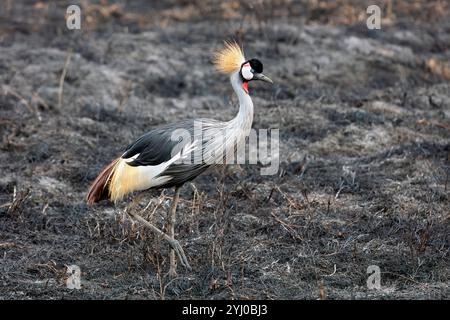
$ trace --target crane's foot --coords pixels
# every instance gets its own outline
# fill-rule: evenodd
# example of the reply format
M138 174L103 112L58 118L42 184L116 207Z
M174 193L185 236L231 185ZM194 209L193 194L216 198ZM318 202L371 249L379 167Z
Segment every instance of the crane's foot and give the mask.
M175 276L177 275L176 270L176 260L175 253L179 260L180 260L180 264L184 267L189 270L193 270L192 269L185 254L183 249L178 240L174 239L167 240L173 249L170 251L174 253L174 264L171 263L169 271L169 275L173 275Z

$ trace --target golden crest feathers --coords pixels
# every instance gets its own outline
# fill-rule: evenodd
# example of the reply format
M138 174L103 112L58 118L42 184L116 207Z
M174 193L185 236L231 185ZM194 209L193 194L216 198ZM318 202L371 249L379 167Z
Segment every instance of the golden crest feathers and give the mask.
M245 62L245 58L243 52L241 48L235 41L231 42L225 41L225 45L224 48L218 51L214 55L214 65L218 71L226 74L230 74L235 72L239 70L243 62Z

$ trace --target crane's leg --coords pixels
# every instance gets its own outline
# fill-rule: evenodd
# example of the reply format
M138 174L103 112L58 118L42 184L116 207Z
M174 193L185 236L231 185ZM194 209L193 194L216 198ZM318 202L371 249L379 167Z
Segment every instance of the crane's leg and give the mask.
M177 205L179 200L180 188L181 187L177 186L175 188L175 194L174 194L170 210L168 214L167 233L169 237L173 240L175 240L174 235L174 229L176 221L176 213ZM177 265L177 263L174 249L171 249L169 254L170 266L169 272L169 276L174 277L177 275L176 269Z
M176 255L183 266L190 270L191 270L188 260L185 254L183 249L179 243L174 237L174 228L176 213L176 209L179 198L179 187L176 187L175 193L171 207L168 217L167 234L146 220L138 214L132 211L126 212L131 216L153 232L164 239L169 243L172 248L170 252L170 266L169 273L171 276L176 275Z

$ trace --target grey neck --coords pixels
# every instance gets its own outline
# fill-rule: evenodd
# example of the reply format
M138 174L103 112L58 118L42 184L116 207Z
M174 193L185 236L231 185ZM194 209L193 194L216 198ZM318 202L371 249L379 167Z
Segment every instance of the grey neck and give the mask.
M239 102L239 111L237 115L234 119L229 122L235 126L246 131L249 131L251 127L253 119L253 104L252 100L250 96L242 87L243 82L238 71L237 73L232 74L230 78L232 86L238 98Z

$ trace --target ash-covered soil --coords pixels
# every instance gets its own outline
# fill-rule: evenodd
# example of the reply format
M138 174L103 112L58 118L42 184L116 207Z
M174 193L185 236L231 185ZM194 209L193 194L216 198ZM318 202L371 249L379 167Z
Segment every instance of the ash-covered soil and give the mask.
M219 5L210 1L173 1L151 6L147 1L81 2L83 18L81 31L66 30L64 17L66 2L1 1L0 15L0 299L318 299L414 299L450 299L450 209L450 6L444 1L395 1L391 8L388 1L379 1L385 14L381 31L366 29L366 1L281 1L264 2L232 1ZM213 72L211 53L230 37L243 41L247 57L259 57L275 85L249 84L255 107L254 127L280 129L280 170L276 176L260 176L261 165L246 165L218 168L183 186L176 231L193 268L192 272L179 267L179 277L172 281L167 275L169 245L126 217L128 211L140 212L148 205L142 215L162 228L173 190L144 192L139 200L133 196L115 206L106 202L90 207L85 204L86 190L101 168L122 153L127 144L150 129L169 122L196 117L230 119L237 113L236 100L226 77ZM64 282L69 264L81 267L81 290L69 290ZM378 265L381 271L381 290L369 290L366 284L369 265Z

